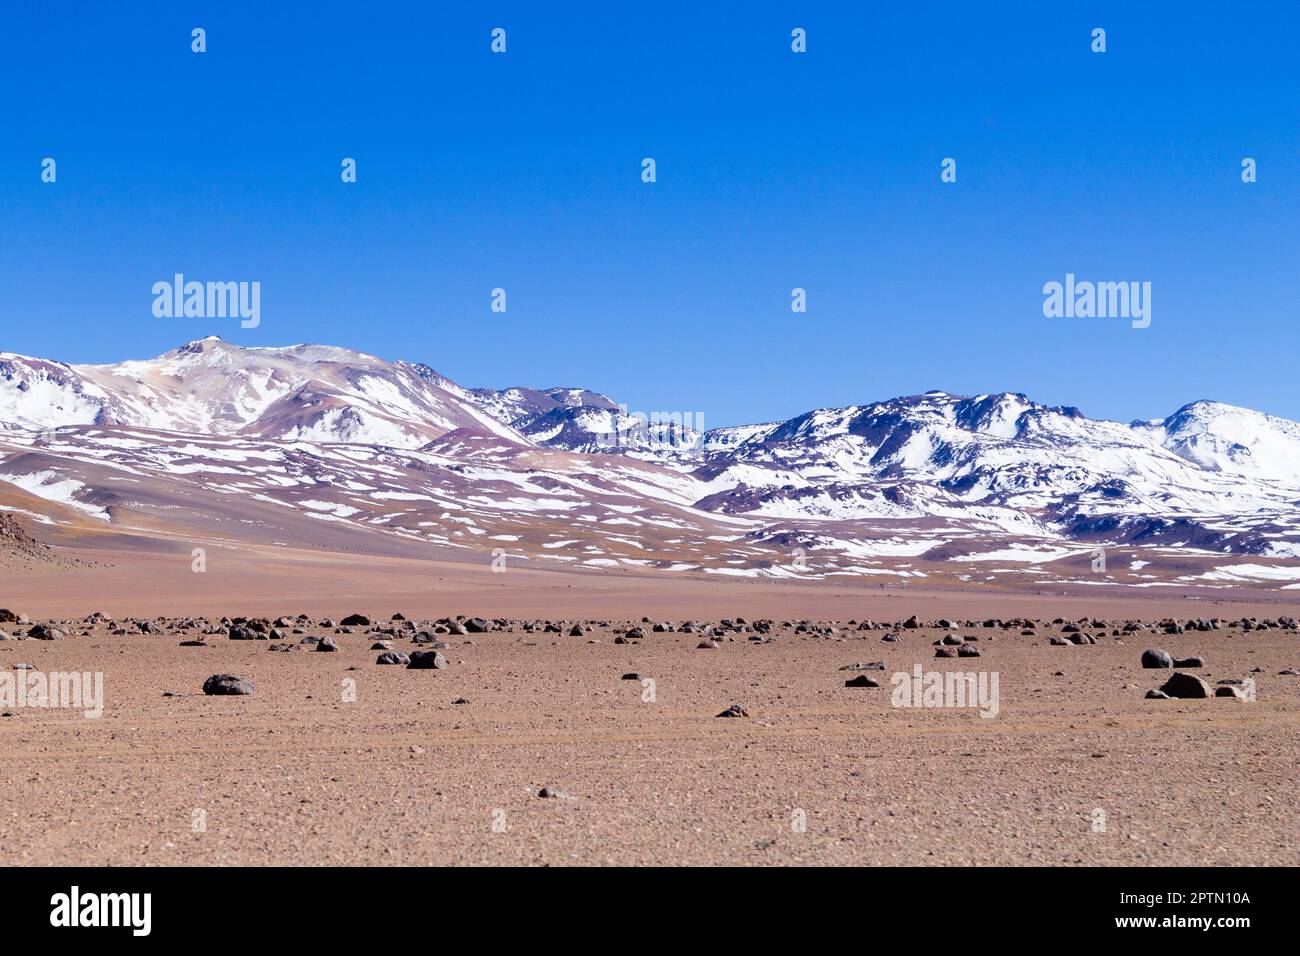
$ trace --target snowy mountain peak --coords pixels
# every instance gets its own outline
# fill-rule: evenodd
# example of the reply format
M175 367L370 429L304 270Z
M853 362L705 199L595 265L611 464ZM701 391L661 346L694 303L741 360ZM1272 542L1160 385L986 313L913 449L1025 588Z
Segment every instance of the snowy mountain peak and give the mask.
M1185 405L1164 420L1132 423L1134 430L1148 435L1170 451L1208 470L1295 482L1300 482L1300 424L1253 410L1207 400L1200 400Z
M105 365L58 365L19 356L0 358L0 421L34 429L89 424L133 426L210 435L256 435L265 437L372 444L414 448L457 428L486 432L524 445L528 440L484 413L458 387L427 367L387 361L345 348L312 344L267 348L242 347L212 336L192 341L152 359Z

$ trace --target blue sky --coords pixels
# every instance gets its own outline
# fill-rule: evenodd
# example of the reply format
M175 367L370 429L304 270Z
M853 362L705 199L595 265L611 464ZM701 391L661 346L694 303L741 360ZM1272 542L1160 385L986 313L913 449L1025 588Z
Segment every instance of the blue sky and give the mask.
M451 4L168 3L11 7L0 35L4 111L0 182L0 349L82 363L151 356L208 333L248 346L317 341L430 364L464 385L584 385L641 410L699 411L707 426L786 418L813 407L860 403L935 388L970 394L1006 390L1118 420L1164 416L1191 399L1212 398L1298 419L1300 228L1300 13L1288 2L1238 10L1208 3L894 4L857 3ZM230 319L155 319L150 286L178 271L193 279L261 281L262 325L247 331ZM1152 327L1135 331L1122 319L1045 319L1041 286L1070 272L1082 279L1152 282ZM491 288L507 289L508 313L489 311ZM808 313L790 312L790 289L807 289ZM340 182L342 157L358 160L358 183ZM808 53L789 51L793 27L808 30ZM492 55L489 32L506 28L508 53ZM39 181L43 157L57 159L57 184ZM207 29L208 52L190 52L192 27ZM940 183L942 158L957 159L958 182ZM1240 161L1257 159L1259 182L1242 184ZM1107 29L1107 53L1089 51L1093 27ZM640 182L644 156L656 158L658 182Z

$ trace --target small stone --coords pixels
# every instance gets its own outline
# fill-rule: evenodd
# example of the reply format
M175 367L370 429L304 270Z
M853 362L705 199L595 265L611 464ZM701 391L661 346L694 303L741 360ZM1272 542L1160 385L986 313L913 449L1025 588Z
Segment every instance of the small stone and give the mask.
M875 688L880 686L878 682L865 674L861 674L845 681L844 687L864 687Z
M725 710L716 716L720 718L734 718L749 717L748 713L744 708L737 704L733 704Z

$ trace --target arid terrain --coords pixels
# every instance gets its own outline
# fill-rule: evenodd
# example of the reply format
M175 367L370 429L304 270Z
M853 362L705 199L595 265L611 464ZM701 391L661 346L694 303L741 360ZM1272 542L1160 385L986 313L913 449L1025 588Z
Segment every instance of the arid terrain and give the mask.
M1300 724L1300 643L1291 606L1267 594L1212 600L1105 593L1034 595L805 582L721 581L681 575L569 573L382 558L214 550L202 575L173 555L77 552L77 566L10 560L0 593L3 671L103 672L104 714L10 706L0 722L2 841L13 864L1296 864L1300 854L1295 796ZM975 709L893 707L891 676L922 670L998 673L998 714L985 718ZM1147 699L1175 673L1195 674L1213 690L1223 679L1254 680L1254 698ZM437 650L446 666L424 669L378 665L380 640L398 654ZM1149 647L1204 660L1201 667L1144 670L1140 657ZM228 673L252 683L248 696L205 696L205 680ZM947 637L980 655L937 659L935 642ZM863 675L881 686L845 686ZM748 716L717 717L733 704ZM371 624L342 624L357 612Z
M578 388L465 389L426 366L329 346L239 347L208 336L149 360L88 367L0 352L0 752L6 760L0 838L14 862L38 864L1047 864L1271 864L1300 862L1295 794L1300 733L1300 524L1300 424L1243 408L1195 401L1161 421L1106 422L1009 392L965 397L937 391L737 427L641 420L604 395ZM78 707L30 707L27 692L73 674L102 685L102 716ZM1143 668L1143 652L1159 649L1178 667Z

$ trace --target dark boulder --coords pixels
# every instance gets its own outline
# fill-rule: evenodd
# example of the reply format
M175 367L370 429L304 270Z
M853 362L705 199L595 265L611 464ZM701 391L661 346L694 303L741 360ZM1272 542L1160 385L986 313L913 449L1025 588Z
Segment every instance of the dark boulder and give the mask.
M1141 667L1149 669L1173 668L1173 658L1165 651L1161 649L1149 649L1143 652L1141 659Z
M206 679L202 687L203 693L207 695L249 695L253 693L253 684L246 679L227 674L213 675Z

